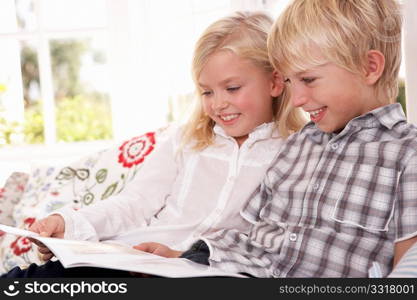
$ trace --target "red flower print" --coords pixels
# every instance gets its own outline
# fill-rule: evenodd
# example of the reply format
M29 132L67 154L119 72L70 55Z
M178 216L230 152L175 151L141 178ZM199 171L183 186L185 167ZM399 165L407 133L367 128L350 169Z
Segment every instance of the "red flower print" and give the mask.
M125 142L119 147L120 153L118 158L118 162L124 166L122 167L130 168L134 165L137 165L143 162L145 157L151 152L154 148L155 141L154 132L149 132L139 137L135 137Z
M4 197L5 188L4 190L4 188L0 188L0 198Z
M18 256L29 251L32 247L31 241L25 237L18 237L10 246L12 249L14 254Z
M0 236L1 238L4 234L5 236L5 232L0 230Z
M24 224L30 225L29 226L33 224L36 220L35 218L27 218L24 220Z

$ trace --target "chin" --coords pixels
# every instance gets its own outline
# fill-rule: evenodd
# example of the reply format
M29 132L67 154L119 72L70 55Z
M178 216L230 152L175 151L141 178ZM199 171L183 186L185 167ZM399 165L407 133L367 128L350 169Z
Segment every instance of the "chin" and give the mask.
M334 130L336 129L323 126L317 126L320 130L326 133L332 133L336 131Z

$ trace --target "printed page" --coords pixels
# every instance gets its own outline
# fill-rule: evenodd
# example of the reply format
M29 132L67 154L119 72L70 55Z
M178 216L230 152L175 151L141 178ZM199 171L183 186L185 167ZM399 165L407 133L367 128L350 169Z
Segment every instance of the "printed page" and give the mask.
M0 230L11 234L33 238L41 242L49 248L60 261L65 268L85 266L123 270L132 272L148 274L165 277L207 277L211 276L230 277L247 277L242 275L223 271L223 270L200 264L181 258L167 258L134 249L129 246L122 245L118 243L107 242L93 242L41 237L37 234L29 231L0 224Z
M0 230L8 233L20 236L29 237L39 237L39 234L38 234L34 232L22 229L1 224L0 225Z

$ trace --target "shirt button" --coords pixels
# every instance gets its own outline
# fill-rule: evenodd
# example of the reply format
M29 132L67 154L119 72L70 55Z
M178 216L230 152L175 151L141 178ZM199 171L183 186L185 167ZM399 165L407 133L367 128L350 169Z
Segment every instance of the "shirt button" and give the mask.
M320 186L319 183L317 183L313 185L313 190L318 190Z
M295 242L297 239L297 234L295 233L291 233L289 236L289 240Z
M332 145L331 143L331 148L334 150L338 149L339 145L338 143L333 143Z
M278 269L276 269L273 271L273 275L277 277L279 277L281 273Z

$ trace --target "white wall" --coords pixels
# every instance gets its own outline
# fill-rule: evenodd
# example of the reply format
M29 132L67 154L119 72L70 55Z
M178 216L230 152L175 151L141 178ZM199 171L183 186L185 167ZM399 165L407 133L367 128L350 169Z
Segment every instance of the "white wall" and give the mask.
M404 6L404 53L406 80L405 82L406 90L407 117L410 122L417 124L417 14L416 16L417 8L417 0L404 0L403 4Z

